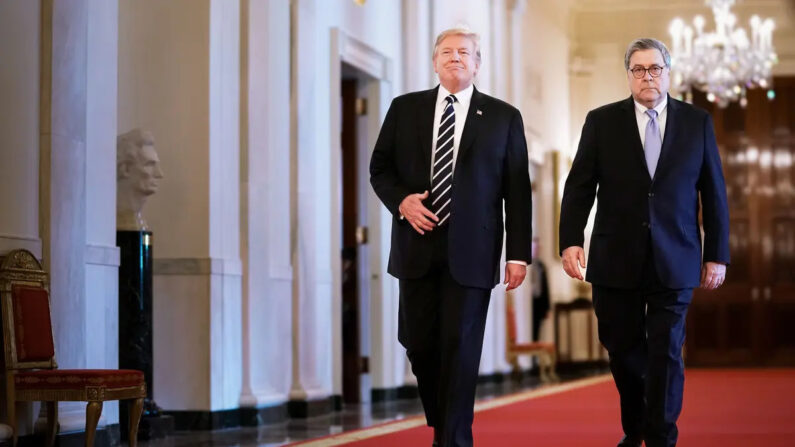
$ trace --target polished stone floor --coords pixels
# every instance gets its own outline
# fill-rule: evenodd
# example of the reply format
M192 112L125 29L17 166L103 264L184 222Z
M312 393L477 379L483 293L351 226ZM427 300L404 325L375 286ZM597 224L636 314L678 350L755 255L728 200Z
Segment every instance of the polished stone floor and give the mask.
M281 446L298 441L335 434L421 414L422 408L419 400L401 400L373 404L345 405L343 411L307 419L292 419L282 423L257 427L198 432L179 432L170 438L138 443L143 447L270 447ZM478 385L478 399L485 399L502 396L538 387L540 383L537 377L526 377L520 383L509 380L498 383L489 383ZM605 372L604 370L593 370L574 374L563 375L563 381L571 380Z

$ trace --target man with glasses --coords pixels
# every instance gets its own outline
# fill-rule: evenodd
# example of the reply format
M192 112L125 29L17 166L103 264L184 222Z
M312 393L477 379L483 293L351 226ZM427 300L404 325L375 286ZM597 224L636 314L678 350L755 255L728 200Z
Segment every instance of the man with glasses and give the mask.
M624 435L618 446L640 446L645 439L647 447L675 446L678 435L676 424L682 405L684 367L681 352L685 337L685 317L694 286L713 290L723 283L729 258L729 221L725 185L711 118L706 112L667 96L670 83L670 56L664 44L656 39L637 39L628 46L624 60L631 97L588 112L577 153L565 185L560 217L560 244L564 269L569 276L582 280L581 267L586 267L583 234L595 197L598 202L591 240L586 279L592 284L594 309L598 319L599 339L608 351L611 371L620 395L621 419ZM704 232L702 258L702 234L699 227L699 198Z

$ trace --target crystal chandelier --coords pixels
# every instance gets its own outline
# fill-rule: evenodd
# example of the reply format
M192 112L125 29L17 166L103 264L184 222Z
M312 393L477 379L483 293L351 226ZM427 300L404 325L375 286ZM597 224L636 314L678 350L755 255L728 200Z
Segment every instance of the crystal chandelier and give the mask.
M692 100L692 88L694 87L707 93L707 99L721 107L726 107L730 102L738 100L743 108L747 104L746 91L754 87L769 88L772 84L771 69L778 61L772 41L772 35L775 25L771 17L763 20L755 14L750 20L751 32L750 40L744 28L735 27L737 19L730 9L736 0L706 0L706 4L712 8L716 26L715 32L704 32L705 19L699 15L694 18L693 27L687 26L681 18L676 18L671 22L669 30L672 37L672 91L688 100Z

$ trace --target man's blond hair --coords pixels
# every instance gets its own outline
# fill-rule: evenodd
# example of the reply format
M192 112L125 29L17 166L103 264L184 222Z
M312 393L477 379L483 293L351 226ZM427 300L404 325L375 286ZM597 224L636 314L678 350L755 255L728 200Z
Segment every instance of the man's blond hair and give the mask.
M479 65L481 62L480 39L480 35L464 27L455 27L443 31L437 36L433 51L433 58L435 59L441 42L448 37L453 36L462 36L472 41L474 45L476 59Z

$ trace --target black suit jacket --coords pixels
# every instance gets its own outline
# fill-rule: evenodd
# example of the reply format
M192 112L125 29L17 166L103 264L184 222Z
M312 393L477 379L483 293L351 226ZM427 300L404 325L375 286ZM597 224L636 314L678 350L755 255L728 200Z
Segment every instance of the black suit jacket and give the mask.
M583 232L596 195L598 202L590 248L586 280L597 285L626 288L639 286L649 238L658 275L663 284L672 289L690 288L699 286L702 260L702 245L698 219L700 194L704 232L703 261L729 263L729 220L725 185L711 118L708 113L668 96L667 119L662 148L654 179L649 175L641 142L632 97L591 111L586 117L577 154L566 182L562 203L560 225L560 251L571 246L583 246Z
M507 235L506 259L531 262L531 195L526 144L522 119L519 111L511 105L481 93L474 88L456 160L452 188L451 215L448 224L449 249L448 258L452 276L460 284L468 287L491 288L499 281L499 268L504 228ZM430 90L410 93L394 99L387 113L372 155L370 165L371 183L375 192L393 215L391 247L388 272L399 279L419 278L429 270L432 250L428 234L420 235L403 219L399 219L399 205L407 195L431 190L431 152L437 87ZM505 209L505 223L503 227L503 201Z

